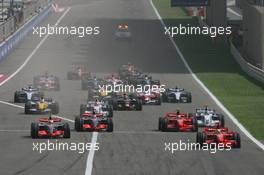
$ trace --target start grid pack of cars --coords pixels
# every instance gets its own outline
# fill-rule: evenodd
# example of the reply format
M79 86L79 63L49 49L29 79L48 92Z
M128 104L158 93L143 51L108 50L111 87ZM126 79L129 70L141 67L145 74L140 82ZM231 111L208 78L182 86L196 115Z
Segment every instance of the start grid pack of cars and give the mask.
M67 73L67 79L70 81L77 80L81 80L81 89L87 91L87 99L86 103L80 105L80 110L79 114L75 116L74 123L74 129L78 132L84 131L91 132L114 132L114 122L113 124L114 111L142 111L145 105L160 105L163 103L192 103L192 97L191 92L179 87L171 87L167 88L163 91L139 92L112 92L102 91L101 87L105 85L112 85L117 83L121 85L138 85L161 86L160 80L155 80L148 74L144 73L133 64L129 63L121 66L117 72L104 77L98 77L94 74L90 73L81 66L75 66L73 70ZM46 72L45 74L34 77L33 81L33 85L29 85L14 93L14 103L25 103L25 114L45 114L49 116L40 118L36 121L31 123L31 138L70 138L71 134L70 126L67 122L63 122L61 118L52 114L59 114L59 103L51 98L45 97L44 91L56 91L60 90L60 82L59 78ZM220 143L225 145L230 144L234 148L240 148L241 142L239 133L230 131L225 125L224 115L206 106L197 108L191 113L186 113L179 110L175 111L168 111L158 118L158 130L162 132L197 132L196 142L200 144ZM124 31L126 26L120 26L120 31ZM199 127L204 127L200 132Z

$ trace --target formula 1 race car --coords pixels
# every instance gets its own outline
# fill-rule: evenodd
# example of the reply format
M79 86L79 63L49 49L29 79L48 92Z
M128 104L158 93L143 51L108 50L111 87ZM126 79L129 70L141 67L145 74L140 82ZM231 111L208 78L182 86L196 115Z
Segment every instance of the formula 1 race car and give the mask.
M113 101L112 102L113 106L113 110L134 110L141 111L142 109L142 102L140 98L134 94L125 95L127 94L121 95L117 94L117 95L113 97Z
M169 131L182 132L186 132L190 131L193 132L197 132L198 130L198 126L196 118L189 114L182 113L176 112L168 112L170 113L165 113L164 116L159 118L159 130L162 131Z
M221 127L219 128L205 128L204 127L203 132L198 132L197 134L196 141L201 145L203 145L205 143L210 144L214 143L218 144L220 143L224 145L226 148L229 144L229 147L235 148L239 148L241 147L241 143L240 134L236 132L230 132L229 133L228 128Z
M128 84L130 80L133 79L134 79L140 76L141 74L142 76L142 72L134 65L130 63L127 64L123 65L119 68L119 69L118 73L120 78L125 82L128 82Z
M138 95L141 100L142 100L142 104L145 105L161 105L161 98L160 93L154 92L141 92L143 93L139 93Z
M67 79L70 80L80 80L84 77L88 78L92 78L91 75L91 73L86 71L85 70L85 69L80 66L77 66L77 67L72 70L74 71L71 71L67 72Z
M43 114L47 113L58 114L59 112L59 107L58 102L55 101L50 98L43 98L39 99L38 97L34 98L33 98L29 101L25 103L25 107L24 110L25 114Z
M99 86L104 84L106 83L103 79L94 77L93 78L87 77L86 76L82 78L81 82L82 90L97 89L99 90L100 88Z
M47 117L45 118L41 118L36 122L32 122L31 125L31 136L33 139L42 138L70 138L70 128L68 123L63 123L61 119L59 118L51 117Z
M92 101L90 101L86 104L81 104L80 107L80 116L83 116L81 115L85 113L89 113L91 114L96 113L96 114L98 113L103 114L104 117L111 117L109 118L113 117L113 110L111 106L106 103L102 102Z
M48 75L50 74L45 73L45 75L41 75L37 76L34 77L33 82L34 86L42 90L52 90L59 91L60 89L60 83L59 78L53 75Z
M33 96L37 96L39 97L44 96L44 93L39 91L39 89L29 85L30 86L21 89L20 91L16 91L14 94L14 103L26 103L29 99L30 101Z
M100 131L113 132L113 123L112 118L106 117L105 118L103 113L84 113L80 116L75 117L75 130L78 131L91 131L89 132L95 131L99 132Z
M176 103L190 103L192 102L192 98L191 93L186 91L183 89L176 87L177 88L172 88L166 89L166 91L162 93L162 100L163 102Z
M203 108L197 108L195 113L194 115L196 118L198 122L198 126L201 127L212 127L219 126L224 127L225 123L224 116L221 114L216 113L216 111L212 109L210 109L206 106Z
M126 24L119 24L115 32L115 36L117 40L131 40L131 32L128 25Z

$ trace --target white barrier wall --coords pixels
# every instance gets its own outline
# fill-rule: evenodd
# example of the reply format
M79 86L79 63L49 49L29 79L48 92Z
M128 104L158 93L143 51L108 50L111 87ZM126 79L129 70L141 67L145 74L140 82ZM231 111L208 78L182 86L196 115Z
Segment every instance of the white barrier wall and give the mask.
M245 72L250 76L258 80L263 83L264 83L264 72L263 70L256 67L249 63L242 57L240 53L236 48L230 40L230 45L231 53L234 57L236 61L240 66L244 72Z
M42 11L40 11L39 15L37 15L33 17L22 26L14 33L10 36L3 42L0 45L0 61L1 61L8 56L8 55L19 42L31 31L32 31L33 27L37 25L48 16L51 11L51 4L47 5ZM0 33L1 35L1 31Z
M235 59L238 64L240 65L241 69L245 72L250 76L255 79L263 83L264 83L264 71L249 63L244 59L240 53L236 48L230 39L230 49L231 53ZM209 26L199 17L198 16L198 21L200 26Z

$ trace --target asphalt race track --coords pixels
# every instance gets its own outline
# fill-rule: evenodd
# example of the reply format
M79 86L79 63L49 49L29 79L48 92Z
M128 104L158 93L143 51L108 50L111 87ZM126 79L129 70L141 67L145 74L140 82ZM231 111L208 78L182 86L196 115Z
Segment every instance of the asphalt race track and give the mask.
M184 141L195 142L196 133L162 133L158 131L158 119L165 111L174 111L178 108L187 112L193 112L196 107L201 107L206 104L215 109L221 111L210 98L193 79L184 66L170 41L164 34L161 24L148 0L67 0L65 1L58 1L59 5L71 9L60 22L58 26L100 26L101 31L100 35L81 38L70 36L49 36L22 70L0 88L0 100L12 103L14 91L32 83L33 76L47 71L60 77L62 89L58 92L47 92L48 96L52 97L60 103L60 111L59 116L73 120L75 115L79 114L79 104L85 102L87 95L87 91L82 91L80 81L74 81L66 80L67 71L71 70L72 64L78 64L87 65L91 72L104 73L110 73L116 71L119 66L128 62L134 63L144 71L150 73L169 87L177 85L193 93L193 104L162 104L162 106L144 106L142 112L114 112L114 133L98 133L98 141L101 149L94 154L92 174L103 175L160 175L164 174L179 175L264 175L264 152L239 131L233 123L226 116L226 125L232 129L241 133L242 139L242 148L211 154L206 151L178 151L173 154L164 150L164 143ZM38 115L24 115L22 109L0 103L0 175L60 175L64 174L73 175L85 174L87 157L89 152L82 154L72 151L48 151L41 153L32 150L32 142L42 142L46 140L32 140L29 132L30 124ZM9 57L0 64L1 73L10 74L16 70L30 54L42 38L30 34L15 50ZM115 41L114 32L119 23L129 23L133 36L131 42ZM72 130L72 138L65 140L59 140L65 142L90 142L92 134L86 132L78 133ZM61 13L54 13L41 25L55 24L63 12ZM72 129L74 123L69 122Z

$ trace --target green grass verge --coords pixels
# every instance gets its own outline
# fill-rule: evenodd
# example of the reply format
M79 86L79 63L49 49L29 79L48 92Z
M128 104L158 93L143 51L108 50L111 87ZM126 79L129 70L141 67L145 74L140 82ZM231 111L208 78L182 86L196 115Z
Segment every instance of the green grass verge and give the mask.
M176 35L175 41L179 47L193 71L199 78L210 90L236 117L257 139L264 140L264 90L263 92L264 85L256 81L248 76L243 72L235 61L230 52L229 46L224 41L220 41L214 44L209 36L188 35ZM183 9L179 8L170 8L170 0L152 0L167 26L179 26L179 24L185 25L189 24L192 26L198 26L198 22L196 18L188 17Z

